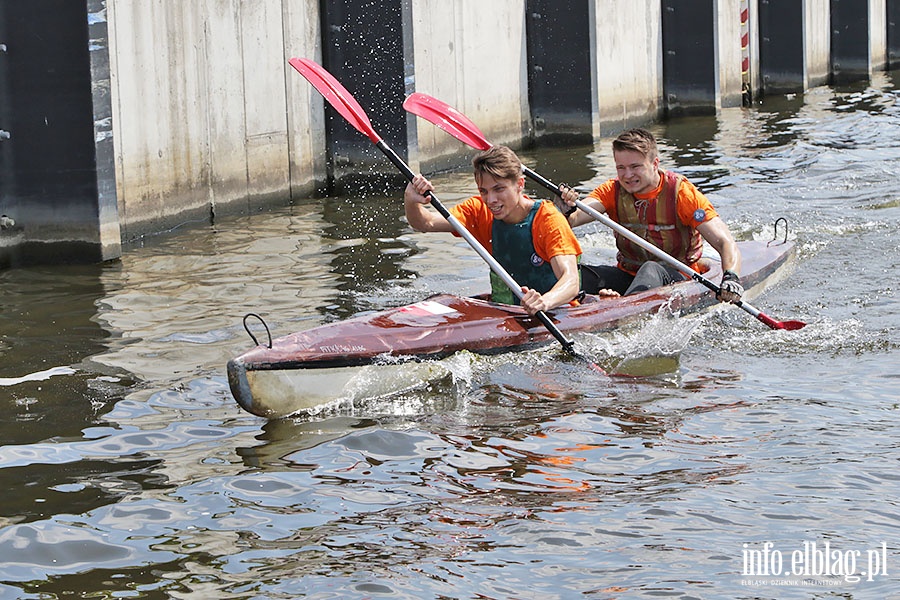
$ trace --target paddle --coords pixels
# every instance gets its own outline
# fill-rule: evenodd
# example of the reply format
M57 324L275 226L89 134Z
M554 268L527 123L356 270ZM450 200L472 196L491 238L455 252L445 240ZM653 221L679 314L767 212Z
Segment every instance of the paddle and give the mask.
M416 92L412 94L402 103L406 110L431 122L441 129L467 144L480 150L486 150L492 146L475 124L460 112L443 102L426 94ZM715 293L719 293L721 288L690 267L614 221L604 214L577 200L576 207L669 264L685 273ZM733 303L772 329L796 330L805 327L806 323L796 320L778 321L760 311L745 301ZM562 196L562 192L557 185L523 165L524 174L557 195Z
M410 181L416 176L407 165L374 130L366 113L348 91L325 69L313 61L303 58L292 58L288 62L317 89L331 106L359 131L368 137ZM453 228L481 257L512 291L520 300L524 295L521 288L512 277L491 255L463 225L459 220L450 213L431 191L427 195L432 206L450 223ZM534 314L570 355L587 360L576 353L573 341L567 339L542 310ZM602 372L601 368L588 360L592 367Z

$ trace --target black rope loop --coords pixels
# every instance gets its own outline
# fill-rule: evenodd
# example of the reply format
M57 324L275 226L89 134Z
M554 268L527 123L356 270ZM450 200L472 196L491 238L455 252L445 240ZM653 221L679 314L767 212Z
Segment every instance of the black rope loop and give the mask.
M254 317L260 321L265 329L268 337L268 348L272 349L272 338L271 333L266 323L260 315L253 313L247 313L243 319L243 323L245 330L251 338L255 346L260 345L255 335L251 331L246 320L250 317Z
M784 234L783 239L780 243L786 243L788 235L788 222L786 218L780 217L775 221L774 228L774 234L773 238L767 245L767 246L775 243L778 239L778 235L779 223L783 223L784 227Z

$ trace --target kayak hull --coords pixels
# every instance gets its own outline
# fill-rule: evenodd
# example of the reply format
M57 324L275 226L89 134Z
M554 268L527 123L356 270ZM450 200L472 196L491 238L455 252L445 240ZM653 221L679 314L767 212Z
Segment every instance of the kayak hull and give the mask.
M279 418L303 411L312 411L337 400L350 398L364 390L367 397L399 391L448 373L439 361L462 350L483 354L520 351L556 342L546 328L520 307L500 304L477 298L438 294L419 302L316 327L274 339L270 346L259 345L227 362L229 386L238 404L250 413L267 418ZM658 312L664 305L683 312L697 311L717 303L712 292L693 279L626 297L614 298L587 297L580 305L556 308L548 314L563 334L608 331L634 319ZM790 261L795 251L792 243L769 243L739 242L742 256L742 278L748 301L778 279L777 275ZM712 259L703 277L715 282L721 279L721 265Z

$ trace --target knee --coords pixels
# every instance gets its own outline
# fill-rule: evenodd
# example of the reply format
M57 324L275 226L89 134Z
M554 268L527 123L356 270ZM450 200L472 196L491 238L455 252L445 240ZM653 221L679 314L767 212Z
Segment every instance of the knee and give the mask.
M648 290L649 289L662 286L669 282L669 277L663 265L652 261L648 261L641 265L636 274L632 283L626 291L625 295L630 295Z
M652 261L648 261L643 263L636 273L636 278L641 276L651 278L656 278L663 279L666 275L666 271L663 265L657 262Z

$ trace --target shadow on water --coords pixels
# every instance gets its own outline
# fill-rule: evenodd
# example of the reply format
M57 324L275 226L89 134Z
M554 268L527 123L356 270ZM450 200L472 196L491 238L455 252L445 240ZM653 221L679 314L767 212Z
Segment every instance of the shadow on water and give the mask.
M3 293L0 297L0 376L6 383L0 386L0 400L5 416L0 425L0 440L4 444L22 444L44 439L48 430L58 437L80 436L81 431L125 393L134 382L128 374L114 369L98 369L90 358L108 350L113 336L98 320L98 305L111 291L104 283L103 273L115 266L95 265L21 269L0 272ZM27 381L29 375L47 371L47 379Z
M291 468L301 468L288 456L344 436L354 431L374 427L378 421L371 419L348 417L335 417L329 418L299 417L268 421L262 426L262 431L256 438L259 442L257 446L236 448L236 453L243 459L245 466L262 469L290 465Z
M409 257L417 253L416 248L402 241L401 237L407 226L402 219L402 188L394 198L381 195L369 195L362 197L333 197L324 199L322 216L326 224L321 232L331 240L330 262L331 273L341 278L337 287L342 293L334 304L318 308L329 320L345 319L359 312L358 297L374 285L382 286L410 279L412 272L403 267ZM396 218L384 217L395 213Z

